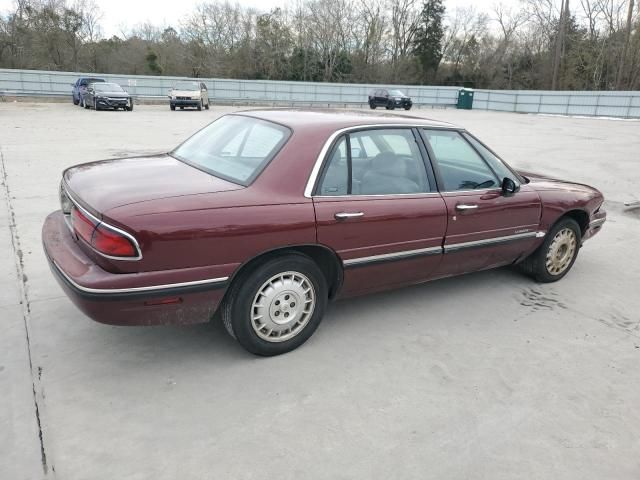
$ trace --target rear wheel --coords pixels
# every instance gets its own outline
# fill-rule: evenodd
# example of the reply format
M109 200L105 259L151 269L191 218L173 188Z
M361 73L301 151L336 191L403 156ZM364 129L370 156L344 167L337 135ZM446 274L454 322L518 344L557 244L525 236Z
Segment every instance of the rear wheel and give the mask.
M271 356L288 352L303 344L314 333L324 314L328 298L326 279L316 264L307 255L291 254L270 259L235 280L221 309L221 315L226 329L246 350L256 355Z
M373 102L369 102L370 109L371 109L375 110L376 108L376 104Z
M573 265L577 257L581 243L581 230L577 222L571 218L563 218L554 225L547 234L544 242L533 254L528 257L519 265L519 268L539 282L548 283L558 281L567 274Z

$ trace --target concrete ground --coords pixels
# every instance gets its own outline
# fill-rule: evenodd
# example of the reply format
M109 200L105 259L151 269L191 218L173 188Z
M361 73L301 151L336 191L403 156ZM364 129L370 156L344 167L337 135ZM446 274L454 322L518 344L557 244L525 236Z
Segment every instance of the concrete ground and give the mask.
M247 355L218 325L144 328L103 326L87 319L65 297L49 272L40 243L40 228L47 213L58 208L57 190L63 168L81 162L167 150L230 108L214 108L207 112L170 112L168 107L140 106L132 113L86 111L70 104L0 104L1 203L0 208L0 360L0 480L8 479L335 479L640 479L640 211L624 210L622 202L640 198L640 122L532 116L478 111L416 110L411 113L465 125L516 166L593 184L605 192L609 220L600 234L585 245L571 273L559 283L541 286L507 268L332 304L323 323L307 345L288 355L267 359Z

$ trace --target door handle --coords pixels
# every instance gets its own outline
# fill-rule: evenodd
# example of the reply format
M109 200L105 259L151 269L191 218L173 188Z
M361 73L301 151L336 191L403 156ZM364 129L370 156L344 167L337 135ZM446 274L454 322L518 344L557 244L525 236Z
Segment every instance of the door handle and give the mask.
M340 212L334 214L335 219L340 220L348 219L351 218L355 218L364 216L364 212Z
M474 204L457 204L455 208L460 211L464 211L476 209L478 208L478 205Z

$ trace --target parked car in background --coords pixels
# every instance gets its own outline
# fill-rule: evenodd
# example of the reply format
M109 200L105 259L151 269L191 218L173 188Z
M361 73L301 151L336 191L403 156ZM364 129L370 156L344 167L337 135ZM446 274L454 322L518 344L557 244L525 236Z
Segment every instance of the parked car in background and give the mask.
M210 103L208 92L208 90L204 82L198 81L185 80L176 83L169 93L169 98L170 108L173 112L178 106L181 110L187 107L194 107L198 110L202 110L202 108L209 109Z
M584 241L598 233L606 219L602 194L593 187L515 171L466 130L447 123L409 117L276 109L240 112L221 117L167 154L90 163L65 169L60 188L61 209L49 215L42 229L43 244L53 272L67 295L85 314L102 323L122 325L184 324L209 321L218 311L228 332L247 350L261 356L288 352L305 342L318 326L330 299L363 294L516 263L538 282L554 282L564 277L571 268Z
M96 110L109 109L117 109L122 108L123 110L132 111L134 106L133 99L130 94L123 89L120 85L113 83L99 82L89 84L82 97L82 106L88 109L92 108Z
M378 89L369 93L368 102L371 109L375 109L379 106L392 110L396 108L403 108L409 111L412 107L412 99L399 90L393 89Z
M78 79L74 84L70 84L73 86L72 93L72 99L74 105L81 105L82 97L88 85L91 83L105 82L105 80L100 78L88 77L84 77Z

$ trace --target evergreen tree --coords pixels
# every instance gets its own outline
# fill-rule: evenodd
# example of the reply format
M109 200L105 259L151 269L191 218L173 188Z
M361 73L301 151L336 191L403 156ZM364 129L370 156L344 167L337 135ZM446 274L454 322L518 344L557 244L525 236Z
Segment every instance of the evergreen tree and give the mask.
M422 79L423 83L434 82L439 65L443 55L443 47L442 43L444 35L443 19L445 10L442 0L425 0L420 14L420 20L416 32L414 42L414 54L417 58L422 70Z

